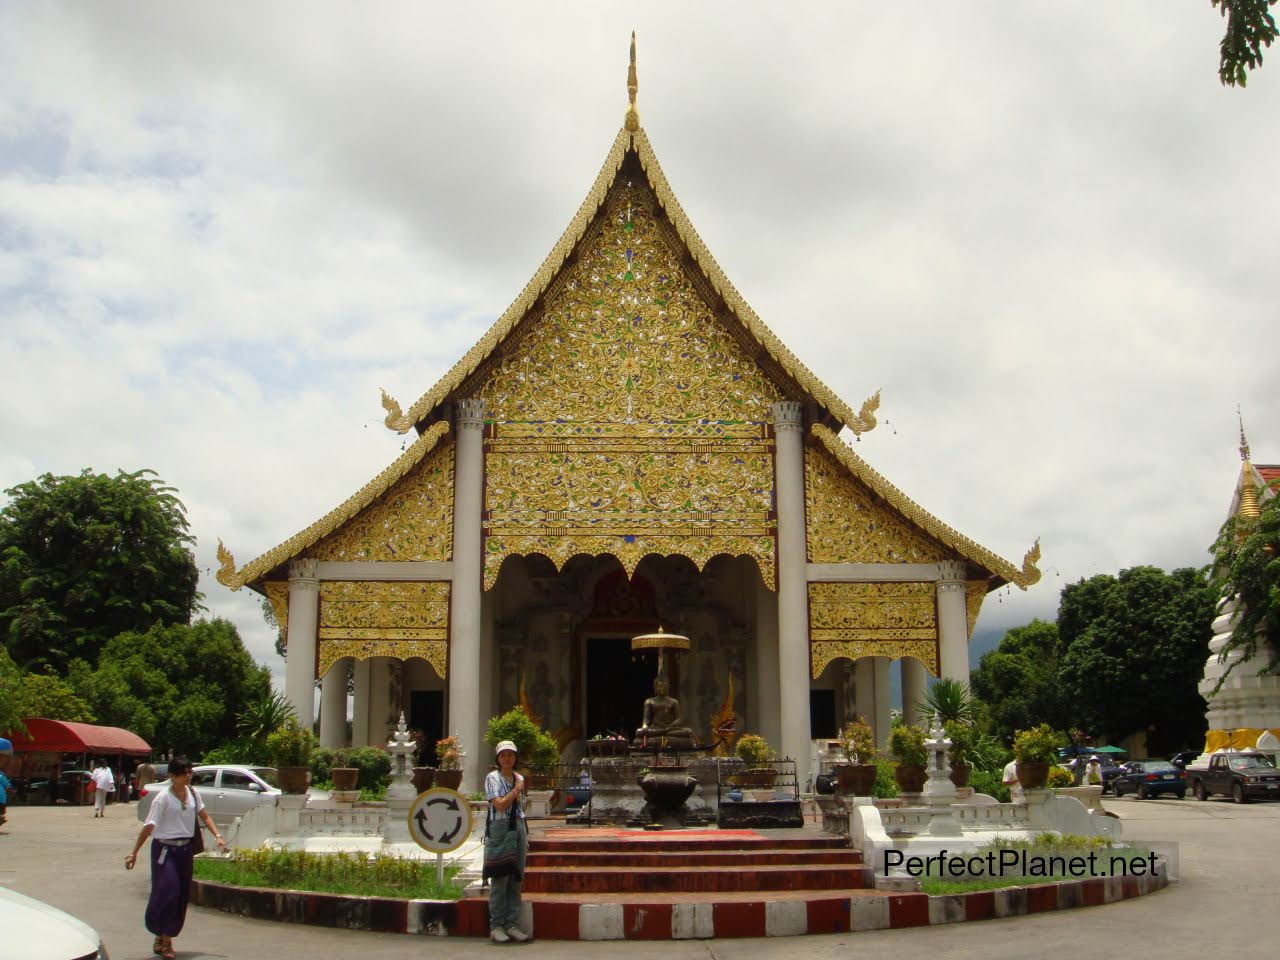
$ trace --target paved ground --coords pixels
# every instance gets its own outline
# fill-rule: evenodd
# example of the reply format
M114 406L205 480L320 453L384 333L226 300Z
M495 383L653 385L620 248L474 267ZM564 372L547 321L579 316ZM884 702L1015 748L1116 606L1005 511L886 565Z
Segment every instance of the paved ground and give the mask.
M1015 919L907 930L778 939L651 943L544 942L511 948L527 958L684 958L734 958L792 957L802 950L807 960L846 959L855 951L909 950L946 952L948 960L1021 960L1033 953L1069 954L1073 960L1099 960L1133 952L1138 938L1166 957L1203 956L1210 936L1213 955L1251 954L1267 935L1280 938L1280 913L1274 907L1280 876L1280 803L1237 806L1225 801L1125 800L1105 802L1123 818L1127 837L1180 843L1182 880L1170 888L1139 900ZM150 960L150 939L141 925L148 885L145 868L126 873L122 864L138 828L132 804L110 807L106 820L93 820L87 808L10 807L10 822L0 830L0 881L75 914L99 929L114 960ZM320 956L357 956L361 959L490 957L497 948L485 942L376 934L248 920L193 907L176 949L183 960L250 960Z

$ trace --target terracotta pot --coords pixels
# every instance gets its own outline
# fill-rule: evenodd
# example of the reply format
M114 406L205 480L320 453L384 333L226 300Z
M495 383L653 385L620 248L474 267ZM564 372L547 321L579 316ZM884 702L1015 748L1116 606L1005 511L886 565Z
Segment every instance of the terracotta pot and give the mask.
M353 791L357 789L359 768L331 768L331 777L334 791Z
M1028 762L1018 761L1016 769L1019 782L1024 789L1031 789L1044 788L1047 782L1051 764L1047 762Z
M967 787L969 783L972 766L965 764L957 764L952 767L950 775L950 779L956 787Z
M834 767L838 791L842 795L871 796L877 773L877 767L873 764L839 764Z
M280 783L282 792L286 794L306 794L310 776L309 766L282 766L277 769L278 779Z
M437 772L435 768L427 766L415 766L413 769L413 783L415 789L419 794L431 788Z
M444 787L456 790L460 787L463 777L463 770L449 770L437 769L434 776L434 785L438 787Z
M904 793L918 793L922 791L927 778L927 769L921 765L899 763L894 770L894 777L900 791Z

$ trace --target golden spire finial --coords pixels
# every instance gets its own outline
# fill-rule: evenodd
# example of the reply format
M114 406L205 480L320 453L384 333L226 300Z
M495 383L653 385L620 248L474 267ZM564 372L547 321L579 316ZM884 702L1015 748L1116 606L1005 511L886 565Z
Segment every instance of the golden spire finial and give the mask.
M627 78L628 100L628 106L625 116L624 126L629 131L633 132L639 130L639 118L636 106L636 99L638 88L636 61L636 49L635 32L633 31L631 36L629 65Z
M1240 428L1240 443L1239 450L1242 463L1240 483L1241 490L1239 507L1237 513L1239 517L1250 520L1257 520L1260 516L1260 511L1257 488L1254 482L1253 470L1250 460L1250 448L1245 434L1241 411L1238 403L1237 411Z

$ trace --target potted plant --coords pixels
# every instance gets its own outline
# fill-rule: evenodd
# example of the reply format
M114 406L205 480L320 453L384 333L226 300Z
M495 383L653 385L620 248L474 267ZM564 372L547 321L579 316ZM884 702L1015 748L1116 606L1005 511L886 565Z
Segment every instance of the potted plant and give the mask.
M1057 748L1062 744L1063 738L1045 723L1029 729L1016 731L1013 743L1013 750L1017 765L1018 780L1024 789L1044 788L1048 779L1049 769L1056 758Z
M559 761L559 745L553 735L540 730L528 759L529 771L527 778L529 789L540 790L548 790L554 788L555 768Z
M596 758L628 756L629 744L625 736L619 733L598 733L586 743L588 757Z
M889 745L891 754L898 761L893 775L902 793L921 793L927 776L928 752L925 745L926 737L925 732L917 726L901 723L891 730Z
M838 791L843 795L870 796L875 782L877 769L874 761L876 754L874 732L867 722L859 716L845 725L839 737L840 748L847 762L834 767Z
M487 725L485 740L491 749L504 740L509 740L516 745L519 764L526 772L531 764L540 767L540 773L545 776L559 759L558 743L552 735L538 726L523 709L517 706L503 714L490 718ZM541 789L530 783L531 788Z
M776 779L777 773L770 763L774 758L774 750L763 736L755 734L745 734L736 742L735 754L744 762L745 768L737 777L736 781L739 785L749 787L771 787Z
M437 768L434 775L435 785L456 790L461 785L463 774L462 766L463 752L460 738L455 734L436 741Z
M947 738L951 740L950 757L951 772L950 778L956 787L968 787L972 767L973 753L976 742L976 734L971 724L958 721L950 721L943 724Z
M276 768L282 791L288 794L305 794L308 788L311 755L315 745L315 739L310 729L302 727L292 715L285 722L270 733L266 739L266 748Z
M417 745L415 753L415 763L412 768L414 789L421 793L431 788L436 772L435 768L425 764L425 760L429 756L426 732L419 729L411 729L409 732L410 740Z

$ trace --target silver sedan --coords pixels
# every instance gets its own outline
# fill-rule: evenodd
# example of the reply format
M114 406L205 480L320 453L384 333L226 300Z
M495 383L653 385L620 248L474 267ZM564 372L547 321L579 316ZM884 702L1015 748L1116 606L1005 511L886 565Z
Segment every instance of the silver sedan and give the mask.
M256 806L275 803L275 798L282 793L276 777L276 769L271 767L232 765L205 765L193 767L191 782L218 828L224 828ZM137 818L145 822L151 804L158 792L169 789L170 782L166 780L150 784L141 791L137 805Z

